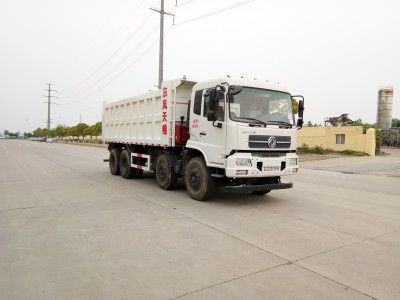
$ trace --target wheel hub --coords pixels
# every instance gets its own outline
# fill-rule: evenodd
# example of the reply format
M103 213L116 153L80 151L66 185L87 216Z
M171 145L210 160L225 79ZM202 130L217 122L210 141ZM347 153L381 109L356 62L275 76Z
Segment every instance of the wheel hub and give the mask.
M198 169L196 168L195 168L191 170L190 183L191 187L197 190L200 187L201 179L200 173Z
M160 165L157 171L157 174L160 180L162 181L166 180L167 176L167 166L164 164L160 164Z

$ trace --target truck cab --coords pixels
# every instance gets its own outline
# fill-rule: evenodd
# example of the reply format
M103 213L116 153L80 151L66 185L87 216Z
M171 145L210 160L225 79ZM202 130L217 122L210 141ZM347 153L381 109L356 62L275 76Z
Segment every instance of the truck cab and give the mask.
M237 80L229 78L221 79L198 83L193 87L189 109L190 113L188 122L190 137L186 144L186 148L199 151L216 184L222 186L227 191L249 191L255 194L265 194L274 189L292 188L292 183L281 183L281 176L296 174L298 170L298 159L296 153L296 130L302 126L302 114L304 107L303 98L295 95L300 99L298 124L295 123L295 115L293 109L293 97L287 89L281 86L254 80ZM192 180L185 183L190 186L192 181L198 182L194 173Z
M216 188L232 191L250 192L256 195L264 195L272 190L291 188L293 183L281 181L281 177L297 173L298 161L296 154L296 130L302 126L303 120L304 100L302 96L294 96L284 87L261 81L227 78L198 82L190 81L185 78L164 81L160 90L108 103L103 103L102 134L109 151L109 166L111 174L118 175L127 179L140 177L145 170L154 172L158 185L165 190L174 189L178 179L182 178L191 197L202 201L208 199ZM296 122L292 103L298 104L298 117Z

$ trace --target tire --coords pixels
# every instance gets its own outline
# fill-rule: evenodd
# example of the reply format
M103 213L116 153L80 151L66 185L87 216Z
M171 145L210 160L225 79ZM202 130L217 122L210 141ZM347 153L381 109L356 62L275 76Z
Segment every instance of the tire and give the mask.
M131 154L129 150L125 149L121 152L120 158L119 165L120 172L122 177L126 179L136 178L141 177L143 171L144 170L131 167Z
M120 162L121 149L117 148L113 148L110 152L109 161L109 168L112 175L120 175L119 160Z
M254 195L258 195L260 196L268 194L271 190L264 190L260 191L253 191L252 194Z
M172 163L169 157L165 154L161 154L157 159L156 166L156 179L158 184L162 189L167 190L171 190L175 188L177 180L177 176L174 171Z
M200 157L193 157L189 162L186 167L184 177L186 188L191 197L192 198L199 201L206 201L215 189L215 184L213 179L211 176L210 170L206 167L204 160Z

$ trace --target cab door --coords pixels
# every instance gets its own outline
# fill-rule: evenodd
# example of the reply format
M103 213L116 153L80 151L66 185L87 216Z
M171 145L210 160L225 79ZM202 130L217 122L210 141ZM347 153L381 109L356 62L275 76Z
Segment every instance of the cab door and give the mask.
M220 99L217 114L217 121L214 122L214 126L212 121L208 121L207 116L209 97L204 97L205 90L197 90L195 93L192 109L193 112L191 120L190 139L206 156L207 163L210 163L223 165L225 160L225 146L226 134L225 111L225 101ZM221 128L217 127L219 122Z

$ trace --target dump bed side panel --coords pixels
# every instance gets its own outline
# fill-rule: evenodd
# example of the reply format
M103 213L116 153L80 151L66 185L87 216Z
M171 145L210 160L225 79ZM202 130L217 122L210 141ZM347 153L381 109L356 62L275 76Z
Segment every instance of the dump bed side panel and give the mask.
M186 116L188 100L190 100L191 90L195 83L179 79L164 82L161 90L110 103L103 103L103 110L102 122L103 130L103 140L107 143L139 144L170 147L175 145L175 122L180 122L180 116Z
M165 121L165 117L168 117L172 105L170 97L162 97L162 91L158 91L142 95L111 103L105 104L103 110L103 138L106 143L114 142L115 143L122 143L165 146L170 146L169 130L163 124L169 125Z

